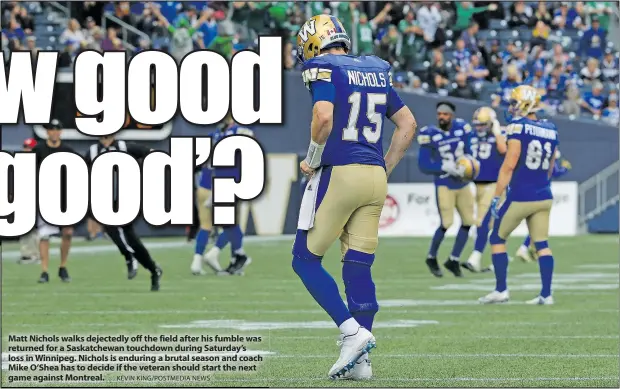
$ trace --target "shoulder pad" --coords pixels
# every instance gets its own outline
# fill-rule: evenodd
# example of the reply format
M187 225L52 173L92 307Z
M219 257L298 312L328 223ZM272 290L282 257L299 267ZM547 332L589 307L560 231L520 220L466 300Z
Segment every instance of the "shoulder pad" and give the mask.
M303 82L307 85L312 82L320 80L322 81L331 82L332 69L334 65L322 58L313 58L304 64L302 72L302 76Z
M513 122L506 127L506 134L509 135L514 135L522 133L523 129L523 124L516 122L518 123Z
M419 134L417 138L418 144L423 145L430 144L431 142L431 135L429 134Z
M435 132L435 128L432 126L424 126L420 131L420 133L424 132L425 133L431 135Z

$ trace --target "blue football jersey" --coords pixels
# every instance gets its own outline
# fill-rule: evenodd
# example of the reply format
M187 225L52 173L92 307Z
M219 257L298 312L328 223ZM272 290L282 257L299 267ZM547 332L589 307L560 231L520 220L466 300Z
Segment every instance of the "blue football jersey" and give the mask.
M434 126L427 126L421 129L417 139L420 146L419 164L422 171L428 173L436 175L434 181L436 186L447 186L452 189L458 189L464 187L467 183L457 178L449 176L443 177L445 175L440 168L443 161L448 161L455 162L460 157L464 155L472 155L471 146L471 142L473 134L470 125L462 119L458 118L453 120L451 128L446 132Z
M499 174L499 171L504 159L504 155L499 153L497 149L496 136L492 133L488 133L482 136L475 132L471 140L472 155L480 162L480 172L474 182L496 182Z
M214 146L223 138L234 135L244 135L254 137L254 132L250 129L246 127L240 126L238 124L234 124L224 129L213 132L210 136L212 137L212 145ZM212 175L215 177L222 177L233 178L238 182L241 178L241 170L240 155L237 153L236 166L232 167L212 167Z
M512 121L507 127L508 140L518 140L521 144L521 153L509 185L508 194L513 201L538 201L553 199L551 190L549 173L551 168L551 161L559 144L558 133L556 127L552 122L545 120L533 120L525 118L519 118Z
M392 86L392 82L389 63L374 56L360 56L325 54L305 61L302 74L303 80L312 95L313 105L318 101L328 101L334 104L332 131L327 140L320 163L324 166L334 166L354 164L377 165L385 167L382 142L384 121L402 108L404 104Z
M202 167L199 183L199 186L203 188L211 190L212 188L212 184L213 170L210 165L209 163Z

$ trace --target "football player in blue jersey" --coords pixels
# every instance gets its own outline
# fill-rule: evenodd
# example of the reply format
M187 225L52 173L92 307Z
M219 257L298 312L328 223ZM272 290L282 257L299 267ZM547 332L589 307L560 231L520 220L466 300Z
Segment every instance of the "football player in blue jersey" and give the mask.
M531 262L538 259L534 245L531 244L531 236L528 235L522 244L517 251L515 256L525 262ZM556 157L552 174L551 178L553 179L558 178L566 174L572 167L571 163L568 160L561 156L559 149L556 149Z
M224 227L215 244L207 253L204 257L204 261L208 265L219 275L243 275L246 267L252 262L251 258L247 256L243 248L243 233L239 225L230 226ZM213 146L225 137L236 135L242 135L254 137L254 133L251 129L241 126L234 122L232 115L229 114L224 121L218 130L211 134ZM226 177L240 180L241 171L238 164L233 167L219 167L211 169L213 177ZM225 270L220 271L219 264L219 254L222 248L226 246L230 241L231 247L231 262ZM211 218L211 213L210 209L212 205L211 193L203 192L204 206L209 208L208 215L206 210L202 209L205 216ZM201 183L201 187L210 186L212 181L210 177L205 176ZM197 236L195 262L197 261L199 250ZM201 243L201 247L203 251L206 244ZM199 196L198 200L200 203L201 199Z
M494 197L490 207L495 221L489 241L492 247L492 259L496 281L496 286L494 291L478 300L482 303L501 303L509 300L507 277L508 257L505 244L506 240L518 225L525 219L537 252L542 284L541 294L527 303L534 304L553 304L551 287L554 264L554 259L548 244L549 217L553 202L550 181L556 156L555 152L559 143L557 128L552 122L538 119L536 115L541 98L536 89L530 86L523 85L514 89L511 94L509 110L511 116L507 130L507 152L499 174ZM500 206L499 201L505 190L507 199Z
M200 223L199 230L196 235L195 252L191 267L192 274L197 275L202 275L206 274L202 267L203 260L215 273L221 273L222 271L218 258L210 257L203 255L213 228L212 221L212 180L213 170L207 162L202 168L198 187L196 191L196 198Z
M481 258L487 242L492 217L489 211L489 207L495 192L496 183L500 168L507 148L505 135L493 109L489 107L480 107L474 114L472 123L475 130L471 146L474 157L480 162L480 172L474 181L476 188L476 216L477 236L475 241L474 250L466 262L461 265L472 272L481 272Z
M312 296L340 328L340 357L327 373L330 378L366 379L373 376L367 353L375 346L375 338L371 332L374 318L379 308L371 272L378 240L379 219L387 193L387 178L402 157L414 138L416 123L411 111L404 104L392 86L389 63L374 56L349 56L351 42L340 21L331 15L317 15L305 22L297 35L298 57L303 64L302 77L312 96L313 108L310 143L306 158L300 164L301 172L309 178L302 201L293 251L292 267ZM343 302L335 281L322 265L323 256L337 238L341 241L342 275L348 305ZM396 125L390 148L384 158L383 151L383 125L387 117Z
M437 107L438 126L427 126L421 129L418 139L420 146L418 161L419 168L423 173L435 176L436 199L441 223L434 234L426 260L427 265L432 274L438 277L444 276L437 262L437 253L447 230L452 225L455 208L459 213L462 223L456 237L452 252L444 266L457 277L462 277L461 266L459 262L459 258L467 242L470 228L474 222L474 199L473 194L464 178L464 170L461 165L457 165L457 160L465 155L472 155L471 144L472 134L470 125L462 119L454 118L455 112L455 106L449 102L438 102Z

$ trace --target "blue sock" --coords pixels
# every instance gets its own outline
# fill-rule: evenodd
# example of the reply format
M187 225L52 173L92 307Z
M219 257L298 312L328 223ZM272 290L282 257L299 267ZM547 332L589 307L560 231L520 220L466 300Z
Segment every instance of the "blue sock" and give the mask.
M202 255L204 252L208 243L210 232L209 230L205 230L201 228L198 232L196 236L195 249L195 254L197 254Z
M525 239L523 243L523 246L528 247L530 246L531 241L531 237L528 235Z
M490 211L488 211L483 220L480 227L478 227L477 232L477 236L475 241L474 250L480 252L480 253L484 252L488 240L490 221L492 216Z
M368 254L353 250L348 250L343 259L342 277L345 287L349 311L359 324L371 332L375 315L378 311L379 307L376 297L376 289L371 274L371 267L375 257L374 254Z
M453 248L451 256L452 259L458 259L460 256L467 242L469 235L470 226L461 226L457 234L455 242Z
M221 250L222 249L229 243L229 240L228 235L224 229L218 236L216 242L215 241L215 246Z
M325 310L338 327L348 319L352 318L352 316L340 295L337 284L331 276L323 267L321 263L321 259L303 259L293 256L292 267L316 302Z
M233 226L224 228L224 232L227 236L227 237L231 244L231 249L233 254L237 252L238 250L242 248L243 233L238 225Z
M430 257L437 257L437 253L440 246L444 238L446 230L446 229L441 226L435 231L435 233L432 240L428 255Z
M540 273L541 277L542 287L540 295L543 297L547 297L551 295L551 288L554 266L554 259L552 255L546 255L544 256L540 256L538 260L539 264Z
M492 259L496 281L496 291L501 292L505 291L507 288L507 277L508 259L508 255L504 252L505 253L492 254Z

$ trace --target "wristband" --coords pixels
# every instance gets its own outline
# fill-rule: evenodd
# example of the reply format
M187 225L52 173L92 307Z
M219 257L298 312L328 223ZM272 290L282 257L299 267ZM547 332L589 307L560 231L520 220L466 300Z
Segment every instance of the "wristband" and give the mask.
M307 157L306 155L305 161L311 169L315 169L319 167L321 163L321 159L325 145L321 145L311 140L308 150Z

